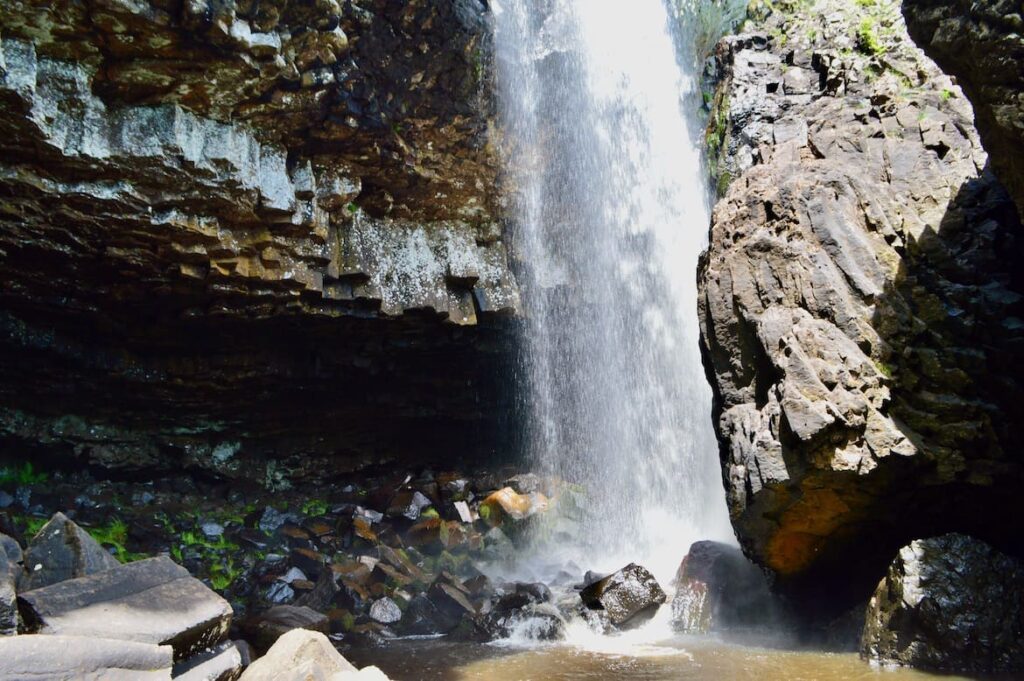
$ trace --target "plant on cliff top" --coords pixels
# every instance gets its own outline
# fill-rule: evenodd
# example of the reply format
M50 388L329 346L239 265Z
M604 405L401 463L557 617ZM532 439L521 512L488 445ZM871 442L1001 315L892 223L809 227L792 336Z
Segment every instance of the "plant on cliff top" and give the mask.
M692 53L686 56L693 58L698 65L711 55L718 41L725 35L734 31L747 17L748 0L675 0L676 16L682 34L690 40L688 47Z
M869 17L865 17L858 26L856 38L857 38L857 47L862 53L873 56L877 56L885 53L885 48L882 44L877 34L874 20Z

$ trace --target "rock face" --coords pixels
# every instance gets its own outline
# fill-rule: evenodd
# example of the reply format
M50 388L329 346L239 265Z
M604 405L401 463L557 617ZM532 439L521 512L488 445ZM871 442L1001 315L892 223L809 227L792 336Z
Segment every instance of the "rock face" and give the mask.
M51 635L90 636L172 646L177 661L220 642L227 635L233 611L227 602L190 575L187 570L164 556L139 561L91 575L20 593L18 599L26 625L33 632Z
M862 655L874 660L939 670L952 670L979 673L1024 671L1024 564L997 551L987 544L961 534L949 534L937 538L914 541L900 550L869 604L861 644Z
M990 173L971 120L970 107L953 84L909 41L896 4L820 0L796 13L774 13L756 23L767 32L730 37L720 44L717 59L723 75L708 133L723 193L714 210L709 249L699 267L699 308L705 364L713 388L724 478L734 527L747 555L778 573L777 585L842 610L865 598L894 551L911 539L959 527L1008 548L1021 549L1022 524L1015 507L1022 473L1019 423L1023 415L1020 228L1012 202Z
M118 469L191 466L274 485L372 461L464 451L469 456L485 455L502 436L500 375L519 298L496 215L496 164L487 135L491 118L488 10L479 0L376 2L106 2L99 6L31 1L0 6L0 273L5 283L0 299L0 435Z
M29 681L35 679L48 679L56 681L102 681L164 681L171 678L172 652L170 647L137 642L68 636L23 635L0 639L0 678L16 681Z
M19 616L16 599L16 585L22 569L21 562L20 548L14 540L0 533L0 636L16 635L19 622ZM7 549L11 546L15 547L17 555L10 555Z
M910 34L920 47L947 73L953 75L974 107L976 125L985 148L989 152L995 172L1013 196L1021 216L1024 216L1024 88L1024 39L1022 19L1024 11L1020 2L970 2L966 0L904 0L902 7Z

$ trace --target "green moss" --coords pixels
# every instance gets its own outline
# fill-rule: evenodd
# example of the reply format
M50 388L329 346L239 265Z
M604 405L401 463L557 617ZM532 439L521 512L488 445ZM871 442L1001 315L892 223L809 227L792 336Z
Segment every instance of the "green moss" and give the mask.
M241 569L235 566L233 558L227 557L224 561L211 564L209 571L209 577L211 585L215 590L222 591L228 588L238 577L242 573Z
M35 536L49 520L48 518L40 518L28 516L23 518L25 530L24 528L24 533L26 537L30 538Z
M490 518L491 514L491 507L488 505L481 505L478 510L480 518L487 522Z
M36 471L32 463L27 461L20 466L7 466L0 468L0 486L7 485L13 485L17 486L42 484L48 480L48 474L43 471Z
M881 374L887 378L891 379L893 376L893 368L889 365L884 362L880 361L875 361L875 367Z
M941 101L945 102L952 98L954 95L953 91L948 89L943 89L940 96Z
M113 549L115 557L122 563L132 562L147 557L147 554L128 551L126 547L128 536L128 527L122 519L115 518L106 525L85 529L96 541L105 547Z
M326 501L319 499L310 499L303 503L301 509L302 513L307 516L320 516L326 514L328 510L328 505Z
M440 517L438 512L434 507L430 507L421 512L421 518L434 519Z

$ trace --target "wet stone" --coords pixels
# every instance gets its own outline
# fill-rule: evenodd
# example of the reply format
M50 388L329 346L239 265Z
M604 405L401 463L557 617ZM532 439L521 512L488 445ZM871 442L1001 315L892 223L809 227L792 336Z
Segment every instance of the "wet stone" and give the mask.
M611 622L616 625L625 624L641 613L652 614L668 598L652 574L644 568L636 564L630 564L620 570L584 588L580 593L581 600L588 608L606 611Z
M258 650L267 650L283 635L295 629L303 629L326 634L330 632L330 624L326 615L317 612L307 607L280 605L272 608L263 613L251 617L243 622L242 627L246 639Z

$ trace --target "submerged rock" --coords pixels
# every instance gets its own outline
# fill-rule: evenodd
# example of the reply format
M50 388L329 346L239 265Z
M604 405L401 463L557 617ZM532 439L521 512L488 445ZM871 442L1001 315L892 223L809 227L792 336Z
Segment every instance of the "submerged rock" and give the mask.
M930 669L979 673L1024 671L1024 562L1006 556L985 543L961 534L947 534L940 537L915 541L901 549L869 602L861 642L861 654L869 659Z
M62 513L57 512L39 531L28 544L24 558L26 571L19 584L19 590L28 591L74 578L81 577L117 567L121 564L91 536Z
M665 603L667 596L652 574L641 566L632 563L621 569L587 586L580 593L580 598L587 607L594 610L604 610L612 623L618 626L626 623L641 614L652 615L661 604Z

